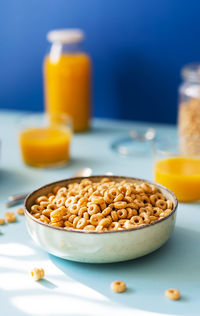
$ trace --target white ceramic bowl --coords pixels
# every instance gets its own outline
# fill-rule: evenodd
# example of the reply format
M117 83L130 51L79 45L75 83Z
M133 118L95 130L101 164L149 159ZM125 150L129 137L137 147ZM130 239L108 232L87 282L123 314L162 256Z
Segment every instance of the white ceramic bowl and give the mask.
M141 227L117 231L105 231L101 232L93 231L69 230L62 228L49 225L41 222L32 216L29 212L36 198L42 195L48 194L55 185L65 186L70 183L79 182L84 178L73 178L52 183L42 187L32 193L26 198L25 205L25 210L26 222L29 233L34 241L40 246L48 252L56 256L66 259L74 261L93 263L101 263L118 262L137 258L152 252L162 246L169 238L174 228L175 223L176 211L178 203L174 194L166 188L160 185L153 183L157 186L167 199L173 200L173 209L171 214L158 221ZM111 179L119 182L125 179L130 182L139 183L143 182L152 183L148 181L134 178L113 176L108 176ZM104 176L93 176L88 178L93 181L100 181Z

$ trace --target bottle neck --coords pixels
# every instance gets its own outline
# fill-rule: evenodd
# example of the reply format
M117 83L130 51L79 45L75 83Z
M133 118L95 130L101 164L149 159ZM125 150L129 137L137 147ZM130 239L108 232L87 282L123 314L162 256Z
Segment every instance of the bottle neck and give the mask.
M60 57L61 55L66 54L74 54L81 51L81 44L80 42L76 43L67 43L57 42L53 42L50 49L49 55L52 62L56 63Z
M186 82L194 84L200 84L200 65L198 64L191 64L186 66L182 69L181 73L183 80Z

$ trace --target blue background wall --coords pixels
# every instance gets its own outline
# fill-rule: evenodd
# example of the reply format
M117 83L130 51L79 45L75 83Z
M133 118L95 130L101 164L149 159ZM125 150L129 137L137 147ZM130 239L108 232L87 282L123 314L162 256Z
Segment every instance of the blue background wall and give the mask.
M94 67L94 112L95 116L163 122L175 122L177 110L177 87L180 82L179 69L186 63L200 60L200 1L174 0L0 0L0 108L42 110L43 102L41 64L47 48L46 34L50 29L68 27L76 27L83 28L88 36L84 46L92 55Z

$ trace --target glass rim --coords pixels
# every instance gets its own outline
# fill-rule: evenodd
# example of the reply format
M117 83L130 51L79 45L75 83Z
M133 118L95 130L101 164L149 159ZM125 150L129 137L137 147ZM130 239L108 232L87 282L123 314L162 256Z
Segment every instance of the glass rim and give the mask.
M164 137L157 138L152 141L152 147L154 154L160 154L164 156L171 157L185 157L196 158L200 158L200 155L188 154L179 152L176 152L172 150L160 149L158 146L159 142L163 141L170 144L175 144L177 145L177 149L179 150L178 143L179 138L177 136L174 143L174 138L173 140L168 136L162 136ZM166 146L167 148L167 145Z
M63 113L51 112L51 115L45 112L35 111L22 111L16 121L19 127L23 125L27 127L29 127L28 126L30 122L30 129L33 125L33 122L35 122L35 127L37 127L41 125L41 122L44 127L50 125L51 125L51 117L61 119L61 122L55 123L56 126L56 124L65 127L63 126L70 128L73 132L73 120L69 114ZM62 122L62 119L67 121L63 122ZM39 118L39 122L38 120Z

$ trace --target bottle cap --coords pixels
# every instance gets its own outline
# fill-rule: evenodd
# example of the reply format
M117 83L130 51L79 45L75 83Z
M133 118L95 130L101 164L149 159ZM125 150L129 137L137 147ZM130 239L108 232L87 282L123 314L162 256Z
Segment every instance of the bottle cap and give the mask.
M57 30L53 30L47 33L47 40L50 42L60 42L68 44L81 42L84 38L84 32L80 29L59 29Z

